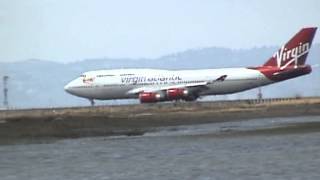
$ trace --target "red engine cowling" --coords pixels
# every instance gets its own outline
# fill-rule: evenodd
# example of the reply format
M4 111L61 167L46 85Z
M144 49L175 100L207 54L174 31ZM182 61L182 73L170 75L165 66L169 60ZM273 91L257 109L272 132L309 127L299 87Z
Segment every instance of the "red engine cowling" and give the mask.
M171 100L183 99L183 98L188 96L188 90L184 89L176 88L172 89L168 89L167 92L167 97L170 101Z
M139 94L139 98L141 103L150 103L157 102L161 100L161 95L159 93L151 92L143 92Z

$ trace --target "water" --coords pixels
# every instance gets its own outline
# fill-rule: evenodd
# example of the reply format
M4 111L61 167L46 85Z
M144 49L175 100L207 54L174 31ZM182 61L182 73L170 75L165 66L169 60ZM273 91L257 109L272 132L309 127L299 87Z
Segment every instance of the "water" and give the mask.
M158 132L146 134L142 136L128 137L124 136L72 139L56 141L51 143L39 144L0 145L0 179L4 180L27 179L136 179L196 179L204 180L211 179L289 179L320 179L320 117L312 117L286 118L259 119L244 121L187 126L171 127L162 129Z

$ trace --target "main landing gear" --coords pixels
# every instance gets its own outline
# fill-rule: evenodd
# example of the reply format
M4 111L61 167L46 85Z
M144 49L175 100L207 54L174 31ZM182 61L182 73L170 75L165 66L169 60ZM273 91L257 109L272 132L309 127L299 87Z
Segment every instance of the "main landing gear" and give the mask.
M95 104L94 99L89 99L91 106L94 106Z

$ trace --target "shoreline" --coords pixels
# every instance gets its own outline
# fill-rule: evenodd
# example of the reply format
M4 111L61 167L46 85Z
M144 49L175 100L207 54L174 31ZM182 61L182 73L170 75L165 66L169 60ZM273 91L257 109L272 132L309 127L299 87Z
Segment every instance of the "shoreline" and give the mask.
M266 99L259 101L254 99L250 100L225 101L177 103L147 104L112 106L82 107L30 109L0 111L0 144L9 144L28 139L55 139L74 138L98 136L105 136L124 135L128 136L141 135L147 132L152 132L161 127L200 124L245 120L248 119L282 117L313 116L320 115L320 97L309 97L296 99L292 98L272 99Z

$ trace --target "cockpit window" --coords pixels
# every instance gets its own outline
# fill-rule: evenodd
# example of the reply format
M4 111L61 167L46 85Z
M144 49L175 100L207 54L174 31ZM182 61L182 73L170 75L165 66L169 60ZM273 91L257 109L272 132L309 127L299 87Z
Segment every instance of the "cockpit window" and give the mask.
M83 74L81 75L79 76L81 77L85 77L87 76Z

